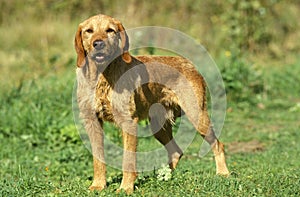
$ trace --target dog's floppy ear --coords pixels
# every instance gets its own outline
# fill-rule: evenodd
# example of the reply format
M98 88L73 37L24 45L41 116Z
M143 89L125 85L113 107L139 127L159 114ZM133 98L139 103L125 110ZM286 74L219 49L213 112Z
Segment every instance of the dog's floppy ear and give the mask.
M86 53L83 47L82 39L81 34L82 30L80 26L79 27L76 33L75 38L75 48L77 55L77 67L79 67L79 68L84 66L86 62L85 57L86 57Z
M121 42L122 53L122 57L123 61L127 62L125 63L129 63L133 60L132 59L128 51L129 47L129 41L128 36L122 24L119 21L118 26L118 28L120 36Z

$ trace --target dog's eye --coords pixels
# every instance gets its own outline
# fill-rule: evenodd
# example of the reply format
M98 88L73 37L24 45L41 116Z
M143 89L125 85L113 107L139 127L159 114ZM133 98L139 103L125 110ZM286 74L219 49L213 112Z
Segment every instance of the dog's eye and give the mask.
M87 29L86 32L89 33L93 33L93 29Z
M114 33L116 31L114 29L110 28L105 31L108 33Z

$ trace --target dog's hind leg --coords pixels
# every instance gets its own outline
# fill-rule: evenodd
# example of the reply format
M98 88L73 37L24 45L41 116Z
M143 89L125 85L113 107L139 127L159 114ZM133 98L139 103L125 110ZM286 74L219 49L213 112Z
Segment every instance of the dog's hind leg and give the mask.
M163 123L161 123L161 120L164 120L160 115L156 114L156 116L152 116L150 119L151 125L151 129L155 138L162 144L163 144L166 149L168 153L169 163L169 165L171 169L175 169L183 153L179 146L177 144L172 134L172 123L168 120L167 120Z
M214 154L216 163L216 173L222 175L230 175L226 165L225 158L224 149L224 145L217 139L210 121L206 106L205 89L203 79L199 78L194 78L193 85L191 89L188 88L184 91L188 93L183 94L179 94L180 102L180 107L185 113L188 118L196 129L201 135L210 145ZM189 93L188 91L193 91Z
M200 119L198 128L197 129L198 131L205 140L209 143L212 148L215 157L216 167L216 173L220 175L225 175L225 176L229 175L229 172L226 165L224 150L224 145L219 141L215 135L214 131L210 123L209 117L207 111L203 111L203 113Z

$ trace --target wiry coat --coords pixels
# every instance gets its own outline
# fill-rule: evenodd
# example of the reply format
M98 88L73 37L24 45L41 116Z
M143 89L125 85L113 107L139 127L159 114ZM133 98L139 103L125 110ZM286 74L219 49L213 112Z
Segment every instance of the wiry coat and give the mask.
M127 35L121 23L116 19L103 15L97 15L80 24L75 37L75 47L77 54L77 79L78 83L77 98L81 116L90 139L94 158L94 180L90 189L102 190L106 186L103 135L102 121L109 121L114 123L122 129L124 147L123 168L123 178L120 188L129 193L133 191L136 171L137 121L149 118L154 135L166 148L168 152L170 168L174 169L182 155L182 151L178 146L172 136L172 125L177 117L185 113L194 126L212 147L215 156L218 174L229 175L225 161L223 144L218 141L212 129L206 108L205 90L206 86L203 78L189 61L181 57L145 56L132 57L128 52L129 44Z

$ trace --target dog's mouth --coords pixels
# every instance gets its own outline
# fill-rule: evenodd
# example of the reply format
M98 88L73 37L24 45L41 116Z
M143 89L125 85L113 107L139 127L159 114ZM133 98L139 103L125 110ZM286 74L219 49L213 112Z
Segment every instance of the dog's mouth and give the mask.
M105 54L100 52L99 53L95 53L93 56L94 61L98 63L103 63L105 60Z
M115 53L111 53L107 51L101 51L103 50L99 51L100 50L96 51L96 50L92 52L91 51L90 57L96 64L100 64L100 65L104 64L108 64L114 60L116 55Z

